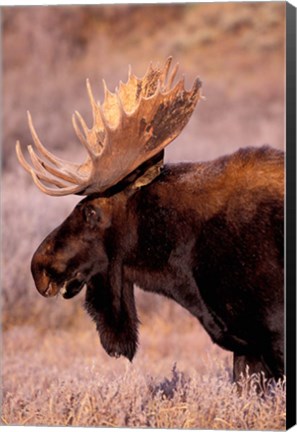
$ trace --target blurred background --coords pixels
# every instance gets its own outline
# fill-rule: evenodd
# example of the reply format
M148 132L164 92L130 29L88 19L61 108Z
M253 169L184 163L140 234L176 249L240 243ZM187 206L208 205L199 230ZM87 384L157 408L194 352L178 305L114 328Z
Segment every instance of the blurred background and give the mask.
M194 4L21 7L2 7L3 121L2 148L2 319L4 358L4 413L6 422L37 422L54 424L54 417L50 420L41 420L41 408L48 412L46 404L34 411L30 421L25 407L40 394L45 395L50 382L54 382L58 402L62 403L60 388L55 380L63 379L61 386L71 383L73 377L68 370L69 358L73 368L78 365L74 375L80 376L82 364L92 371L97 367L102 377L124 367L122 361L110 360L100 346L94 325L82 308L84 291L72 300L42 298L36 291L30 272L30 261L35 250L45 236L65 219L80 198L75 196L57 198L44 195L35 187L30 177L18 164L15 153L15 142L19 139L24 146L32 143L27 123L26 110L30 110L37 131L44 145L57 155L73 161L82 161L85 156L72 128L71 114L78 109L90 125L91 115L85 84L86 77L90 79L95 96L103 100L102 77L112 92L120 80L126 81L129 63L137 76L143 76L150 61L163 63L170 54L180 65L180 73L185 75L188 89L197 75L202 79L205 100L200 101L189 123L178 139L166 149L166 161L171 162L209 160L242 147L267 144L284 149L284 84L285 2L201 3ZM181 369L214 376L219 361L231 373L232 355L215 347L197 321L180 307L169 300L136 290L138 312L142 323L140 330L140 346L134 365L157 376L171 370L173 362L177 361ZM210 357L216 360L211 367Z
M2 9L3 73L3 124L2 147L3 213L3 320L26 319L37 307L46 308L49 304L36 293L29 270L32 253L47 233L61 222L80 198L74 197L53 198L44 195L34 186L30 177L18 164L15 154L15 143L18 138L23 146L32 143L27 124L26 111L30 110L37 131L44 145L58 155L70 160L82 161L85 156L72 128L71 115L77 109L91 125L91 115L85 84L86 77L90 78L95 96L103 100L102 77L112 91L120 80L126 81L129 63L137 76L143 76L150 61L163 63L170 54L175 62L180 62L180 74L185 74L188 89L197 75L202 79L205 100L200 101L188 125L179 137L166 150L166 161L208 160L245 146L259 146L267 143L278 148L284 148L284 2L259 3L220 3L161 5L14 7Z

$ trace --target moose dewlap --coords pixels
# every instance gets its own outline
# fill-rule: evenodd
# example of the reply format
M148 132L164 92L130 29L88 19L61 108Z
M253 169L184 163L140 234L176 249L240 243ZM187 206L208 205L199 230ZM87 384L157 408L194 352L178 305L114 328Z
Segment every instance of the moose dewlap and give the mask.
M73 118L73 125L79 139L89 154L84 164L66 163L50 153L40 142L29 114L29 126L38 155L32 147L28 147L32 166L25 160L19 142L17 146L18 159L42 191L50 195L82 194L87 195L64 222L45 238L32 258L32 273L38 291L47 298L61 292L64 298L72 298L86 285L85 307L95 322L104 349L112 356L125 356L131 360L135 354L138 342L138 321L134 297L134 283L146 290L162 294L176 301L198 318L214 343L234 353L234 377L236 381L249 365L250 373L263 371L267 377L277 379L284 374L283 218L284 214L284 153L268 147L240 149L235 153L210 162L163 165L164 149L182 130L190 118L201 95L201 81L196 79L190 91L185 90L183 79L174 84L177 67L170 73L171 57L162 68L150 66L143 78L139 79L130 72L127 83L121 83L114 94L105 87L105 97L102 105L95 100L88 81L87 87L93 114L93 127L89 129L78 112Z

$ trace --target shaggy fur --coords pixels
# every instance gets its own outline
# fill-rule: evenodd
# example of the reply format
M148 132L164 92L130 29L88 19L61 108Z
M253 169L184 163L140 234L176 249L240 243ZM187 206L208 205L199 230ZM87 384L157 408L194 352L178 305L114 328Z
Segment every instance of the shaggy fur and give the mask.
M234 351L234 379L237 380L248 364L251 373L262 371L269 377L280 378L284 372L283 220L284 212L284 156L282 152L267 147L242 149L231 155L206 163L168 165L152 183L138 190L127 187L106 198L94 195L82 200L63 224L47 237L37 250L32 261L32 270L37 288L43 295L55 295L63 285L65 298L71 298L87 283L86 308L96 324L103 347L111 356L123 355L132 360L137 348L137 317L133 289L134 283L146 290L161 294L173 299L197 317L214 342L223 348Z

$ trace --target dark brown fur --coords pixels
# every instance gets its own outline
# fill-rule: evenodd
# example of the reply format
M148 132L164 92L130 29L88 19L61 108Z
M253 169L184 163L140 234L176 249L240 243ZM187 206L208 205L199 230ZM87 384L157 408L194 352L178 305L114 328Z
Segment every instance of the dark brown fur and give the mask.
M266 147L258 149L242 149L231 155L206 163L168 165L152 183L139 190L126 188L107 198L94 195L82 200L67 219L43 241L32 259L32 271L37 288L43 295L55 295L65 282L65 298L73 297L86 282L86 308L96 324L103 347L112 356L124 355L132 360L137 348L137 316L132 285L137 284L143 289L164 295L176 301L197 317L214 342L223 348L234 351L234 377L236 381L248 364L251 373L263 370L268 377L280 378L284 372L284 321L283 266L284 158L282 152Z

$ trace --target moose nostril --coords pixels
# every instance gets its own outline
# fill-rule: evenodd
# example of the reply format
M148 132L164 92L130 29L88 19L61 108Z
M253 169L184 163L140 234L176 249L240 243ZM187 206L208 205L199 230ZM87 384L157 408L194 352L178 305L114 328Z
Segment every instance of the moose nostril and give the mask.
M42 273L43 277L43 279L47 282L49 282L51 278L50 272L46 269L43 269Z
M44 296L48 297L52 295L55 291L55 288L51 282L49 283L47 288L43 294L44 294Z
M45 268L43 268L43 276L48 279L52 279L54 277L54 273L51 269Z

